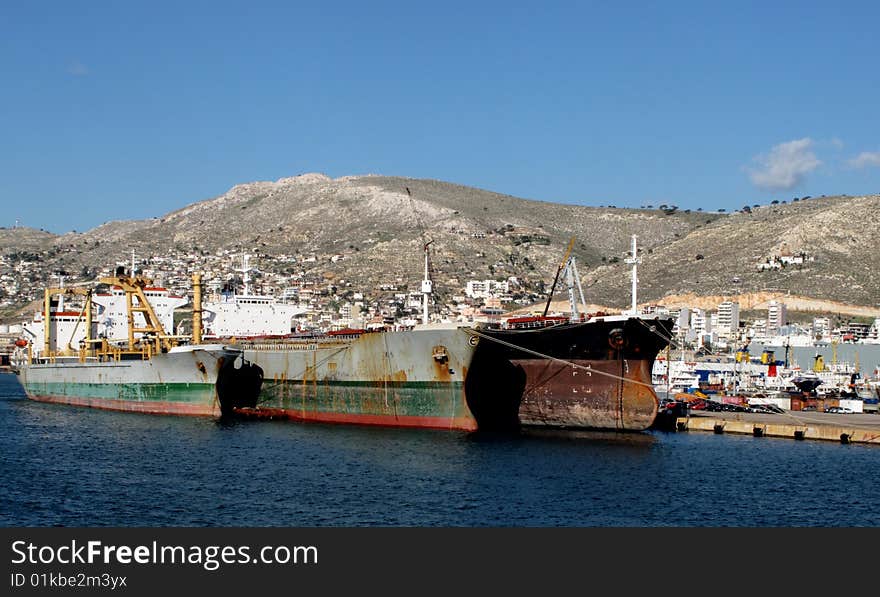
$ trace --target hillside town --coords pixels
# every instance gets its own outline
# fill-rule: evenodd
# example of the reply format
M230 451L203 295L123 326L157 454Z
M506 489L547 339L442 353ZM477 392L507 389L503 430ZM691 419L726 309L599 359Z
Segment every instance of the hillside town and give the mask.
M79 272L57 271L48 275L44 270L41 257L35 253L19 252L0 256L0 309L11 309L42 300L44 287L91 284L97 279L110 275L121 266L153 280L154 284L179 295L191 295L191 273L198 271L203 275L209 297L230 286L240 293L246 280L254 293L272 297L283 303L299 305L308 313L299 320L300 329L329 329L348 326L381 327L388 325L412 326L422 304L422 293L417 289L419 280L406 280L400 277L382 281L373 288L358 288L351 282L328 274L323 270L346 258L345 254L272 255L264 254L244 255L227 251L212 253L181 252L172 249L163 254L145 257L132 254L129 259L94 269L86 268ZM442 296L449 298L434 305L432 317L439 319L471 320L482 315L496 315L546 299L546 294L532 291L516 276L504 279L468 280L462 288L444 289ZM6 324L15 324L14 317L6 317Z
M282 303L300 306L303 314L296 319L298 331L352 328L370 329L412 327L420 317L423 297L417 281L399 277L382 281L373 288L361 288L326 271L347 256L343 253L294 255L256 253L250 256L226 250L213 253L172 250L143 257L132 253L126 260L77 272L57 271L47 275L39 254L20 251L0 255L0 309L8 310L28 304L40 310L43 287L90 284L100 277L112 275L117 267L131 268L177 296L191 296L191 272L202 272L208 296L217 296L224 288L243 292L245 282L253 293L270 297ZM673 317L676 345L693 349L729 350L750 342L797 346L837 343L880 343L880 318L873 321L843 316L823 315L791 322L785 302L771 300L763 311L753 311L746 319L737 300L726 300L712 310L685 306L668 307L657 303L640 306L642 313ZM514 276L464 280L459 288L434 288L430 317L437 321L490 321L512 312L524 313L544 307L550 283L540 286ZM796 266L812 258L808 255L783 252L758 265L769 268ZM17 322L14 316L7 316L0 331L15 331Z

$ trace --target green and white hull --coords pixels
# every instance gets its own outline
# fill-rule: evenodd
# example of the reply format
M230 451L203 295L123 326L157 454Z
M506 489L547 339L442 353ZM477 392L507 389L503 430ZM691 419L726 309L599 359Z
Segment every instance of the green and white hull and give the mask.
M218 416L232 405L254 403L259 387L258 371L242 362L242 350L222 345L198 345L172 348L169 352L157 354L148 359L99 361L95 360L82 361L76 357L58 357L49 362L22 365L19 370L20 380L28 397L32 400L114 410L159 414Z

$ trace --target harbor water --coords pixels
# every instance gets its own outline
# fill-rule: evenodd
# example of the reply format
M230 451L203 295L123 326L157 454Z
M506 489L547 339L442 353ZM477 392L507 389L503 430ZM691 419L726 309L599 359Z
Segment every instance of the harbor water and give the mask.
M805 369L811 369L817 354L822 356L826 366L830 366L835 359L840 364L857 365L863 377L871 376L874 370L880 367L880 345L870 344L840 343L834 347L830 345L818 346L791 346L789 350L789 363ZM764 346L757 344L751 344L749 348L752 356L758 357L765 348L774 351L774 357L778 360L785 360L786 350L784 346Z
M527 432L506 435L278 422L219 422L209 418L142 415L27 401L14 374L0 374L0 525L10 526L589 526L877 526L880 501L875 475L880 459L880 447L697 433L647 433Z

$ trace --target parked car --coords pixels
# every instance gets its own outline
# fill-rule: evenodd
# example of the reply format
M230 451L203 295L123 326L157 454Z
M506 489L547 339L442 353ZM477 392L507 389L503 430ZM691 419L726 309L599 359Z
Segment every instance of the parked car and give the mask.
M724 410L722 403L711 400L707 400L705 406L705 410L713 412L718 412Z
M749 412L748 408L741 406L737 404L728 404L724 403L726 404L722 404L722 410L730 412Z

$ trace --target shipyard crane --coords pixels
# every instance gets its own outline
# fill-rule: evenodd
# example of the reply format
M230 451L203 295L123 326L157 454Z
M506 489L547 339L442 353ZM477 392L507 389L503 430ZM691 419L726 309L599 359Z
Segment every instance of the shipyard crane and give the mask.
M62 277L60 286L45 288L43 306L44 344L43 351L48 356L51 351L51 298L56 295L61 297L58 303L58 313L63 312L63 296L85 296L85 304L83 309L79 312L76 324L66 344L68 350L74 350L71 341L81 320L85 317L86 327L86 344L90 344L91 338L92 290L80 287L64 286ZM56 347L62 345L60 338L56 338Z
M145 288L152 284L152 279L141 276L128 276L118 271L116 276L99 278L100 283L120 288L125 294L129 325L128 326L128 346L130 351L135 351L135 333L140 333L151 338L150 342L155 344L156 352L166 351L172 347L172 338L164 329L162 324L145 294ZM136 327L134 316L137 311L141 313L145 323L143 327Z
M568 284L568 290L571 315L572 319L576 319L579 315L578 310L578 298L581 304L585 304L584 295L575 261L575 257L572 252L576 237L572 237L561 262L557 269L553 284L549 293L547 302L542 316L547 316L555 288L559 280L560 275L564 273ZM575 296L575 287L578 292L578 296Z

